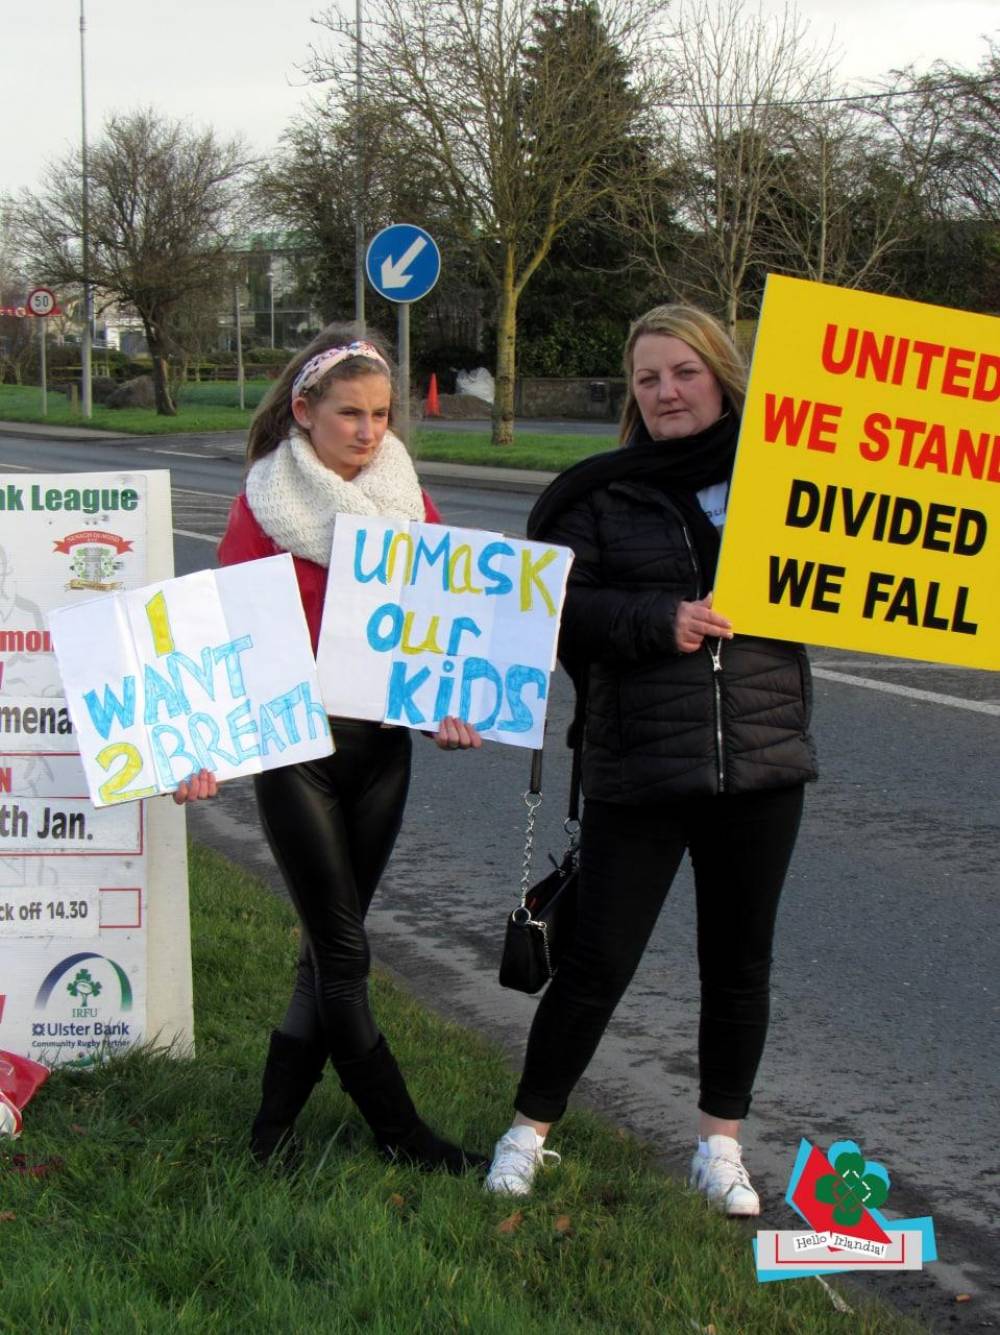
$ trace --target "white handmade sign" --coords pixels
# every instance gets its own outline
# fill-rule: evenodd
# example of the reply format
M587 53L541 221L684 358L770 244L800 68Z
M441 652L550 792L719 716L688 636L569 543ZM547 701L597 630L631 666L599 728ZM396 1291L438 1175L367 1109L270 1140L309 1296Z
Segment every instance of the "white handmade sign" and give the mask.
M171 791L193 772L207 767L221 780L328 755L333 749L291 558L287 554L216 570L202 572L54 611L48 621L92 801L102 807Z
M459 716L475 726L485 738L518 746L539 747L542 743L550 674L554 668L559 624L572 553L568 548L505 537L498 533L439 525L342 515L336 521L317 660L324 703L329 714L382 721L430 731L447 715Z

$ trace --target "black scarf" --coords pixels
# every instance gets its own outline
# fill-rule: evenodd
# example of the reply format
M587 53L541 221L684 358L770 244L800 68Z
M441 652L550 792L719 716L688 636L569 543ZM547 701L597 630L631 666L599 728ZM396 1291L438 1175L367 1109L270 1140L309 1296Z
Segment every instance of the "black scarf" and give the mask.
M694 436L666 441L653 441L641 421L625 447L588 457L561 473L539 497L528 518L527 534L530 539L543 539L552 522L571 505L592 491L618 481L638 481L662 490L683 516L696 547L703 576L702 596L712 587L719 548L718 533L698 502L697 491L731 477L739 429L739 419L729 412L717 422Z

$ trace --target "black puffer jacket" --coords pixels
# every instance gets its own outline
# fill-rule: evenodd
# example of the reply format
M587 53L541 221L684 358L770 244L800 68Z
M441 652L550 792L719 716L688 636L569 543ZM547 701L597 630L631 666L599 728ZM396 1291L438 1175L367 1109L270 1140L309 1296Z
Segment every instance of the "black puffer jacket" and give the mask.
M572 547L576 557L570 576L560 639L560 657L580 687L586 680L586 714L583 765L583 794L596 799L631 804L786 786L816 778L814 750L808 733L812 681L802 645L738 635L728 641L709 641L693 654L676 651L673 620L680 601L700 597L705 581L689 511L661 488L624 472L622 479L607 481L554 512L550 503L541 524L529 524L529 534Z

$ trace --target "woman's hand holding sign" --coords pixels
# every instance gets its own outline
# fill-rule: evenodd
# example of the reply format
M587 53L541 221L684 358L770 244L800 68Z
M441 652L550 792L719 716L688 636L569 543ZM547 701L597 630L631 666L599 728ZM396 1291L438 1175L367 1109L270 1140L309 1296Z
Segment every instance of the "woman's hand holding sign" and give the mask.
M182 805L202 799L213 798L217 795L218 788L215 773L204 768L191 775L180 783L172 795L175 804Z
M712 609L713 594L709 592L704 598L692 602L680 601L675 618L675 638L678 650L683 653L695 652L706 637L733 638L732 622Z
M432 738L440 749L450 750L465 749L479 749L482 745L482 738L475 728L458 717L447 716L442 719L436 734L424 734Z

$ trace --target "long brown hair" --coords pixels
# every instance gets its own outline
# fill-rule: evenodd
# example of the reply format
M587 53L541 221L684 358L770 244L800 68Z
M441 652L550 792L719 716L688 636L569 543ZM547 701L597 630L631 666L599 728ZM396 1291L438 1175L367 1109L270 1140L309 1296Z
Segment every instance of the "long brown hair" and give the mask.
M675 337L683 341L699 355L715 376L722 390L725 406L739 417L742 412L746 389L747 371L743 357L721 324L712 316L698 308L682 304L665 304L652 309L634 321L629 330L624 350L623 360L627 389L619 431L619 442L623 444L629 440L641 419L632 384L635 343L644 334L655 334Z
M250 426L246 455L249 464L273 452L288 435L295 422L291 405L291 388L302 367L320 352L361 340L371 343L385 360L385 367L366 356L350 357L332 367L303 393L303 397L315 401L319 400L332 382L375 374L385 376L393 389L394 374L391 359L381 336L354 323L334 323L329 325L291 359L259 405ZM393 425L394 391L390 400L389 426Z

